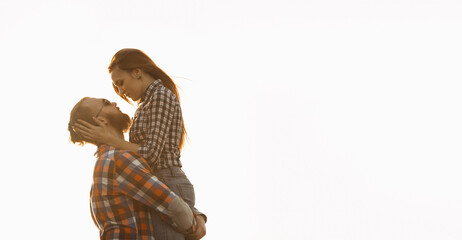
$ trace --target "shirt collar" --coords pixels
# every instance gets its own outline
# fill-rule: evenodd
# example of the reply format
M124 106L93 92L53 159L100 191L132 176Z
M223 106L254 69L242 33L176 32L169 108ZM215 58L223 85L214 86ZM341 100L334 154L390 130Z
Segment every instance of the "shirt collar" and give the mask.
M111 146L106 144L98 144L97 146L97 150L94 155L96 156L100 156L103 155L109 151L110 150L115 148Z
M143 96L140 100L139 104L143 103L146 99L149 99L158 85L162 84L162 83L161 79L157 79L151 83L147 88Z

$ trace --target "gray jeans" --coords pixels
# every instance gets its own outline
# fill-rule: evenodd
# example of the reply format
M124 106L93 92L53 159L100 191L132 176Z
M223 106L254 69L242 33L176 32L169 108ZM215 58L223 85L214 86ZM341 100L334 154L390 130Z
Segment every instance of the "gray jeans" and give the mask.
M178 195L189 205L191 209L194 209L195 201L195 195L193 186L181 168L177 167L170 167L170 168L158 170L154 170L154 175L161 181L169 187L174 193ZM176 232L171 226L164 223L153 209L151 213L154 229L154 235L156 240L185 240L186 238L183 234Z

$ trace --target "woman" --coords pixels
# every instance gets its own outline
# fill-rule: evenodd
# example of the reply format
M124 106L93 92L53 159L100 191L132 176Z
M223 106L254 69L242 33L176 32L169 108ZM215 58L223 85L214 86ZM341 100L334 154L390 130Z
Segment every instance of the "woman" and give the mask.
M151 166L155 175L173 191L181 196L190 206L198 216L198 230L194 235L188 236L188 239L198 239L205 235L205 226L206 216L194 208L195 198L193 186L181 169L180 152L184 144L186 134L179 99L177 87L171 78L155 65L153 61L143 52L137 49L122 49L115 54L108 68L111 75L113 87L116 92L121 98L130 103L130 99L138 103L138 105L129 134L129 142L112 135L104 126L95 119L99 126L95 126L81 120L75 126L81 135L96 142L111 145L119 149L129 150L137 153L146 159ZM171 227L167 225L153 212L152 216L156 234L155 238L159 240L164 239L184 239L186 237L174 231Z

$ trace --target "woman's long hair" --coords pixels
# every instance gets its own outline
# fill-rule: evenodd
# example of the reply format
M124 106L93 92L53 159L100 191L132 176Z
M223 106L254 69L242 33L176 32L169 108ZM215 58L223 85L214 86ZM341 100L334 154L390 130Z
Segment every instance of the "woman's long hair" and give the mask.
M129 48L125 48L120 50L114 55L108 68L110 74L114 68L119 67L120 70L130 71L137 68L148 74L155 79L160 79L163 85L175 94L180 102L180 97L176 85L170 77L154 63L152 59L146 54L140 50L136 49ZM179 147L182 149L184 145L184 141L187 136L186 130L184 126L183 116L182 118L183 126ZM113 83L113 87L116 93L123 99L129 103L131 103L127 96L120 94L117 87Z

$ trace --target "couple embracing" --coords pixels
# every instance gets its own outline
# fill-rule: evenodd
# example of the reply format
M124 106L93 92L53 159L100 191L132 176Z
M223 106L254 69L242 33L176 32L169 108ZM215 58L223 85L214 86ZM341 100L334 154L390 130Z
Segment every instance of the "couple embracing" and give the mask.
M116 103L103 99L85 97L80 100L71 111L68 128L71 142L81 144L90 143L97 146L96 159L93 175L93 181L90 194L91 214L95 224L100 229L100 239L116 240L121 239L180 240L188 239L193 240L201 239L205 234L206 215L194 207L195 203L194 188L181 168L180 152L185 140L186 134L176 85L168 75L155 65L149 56L137 49L122 49L115 54L108 68L111 75L113 88L120 97L128 102L133 101L139 103L133 119L121 112ZM124 133L129 130L129 141L124 140Z

